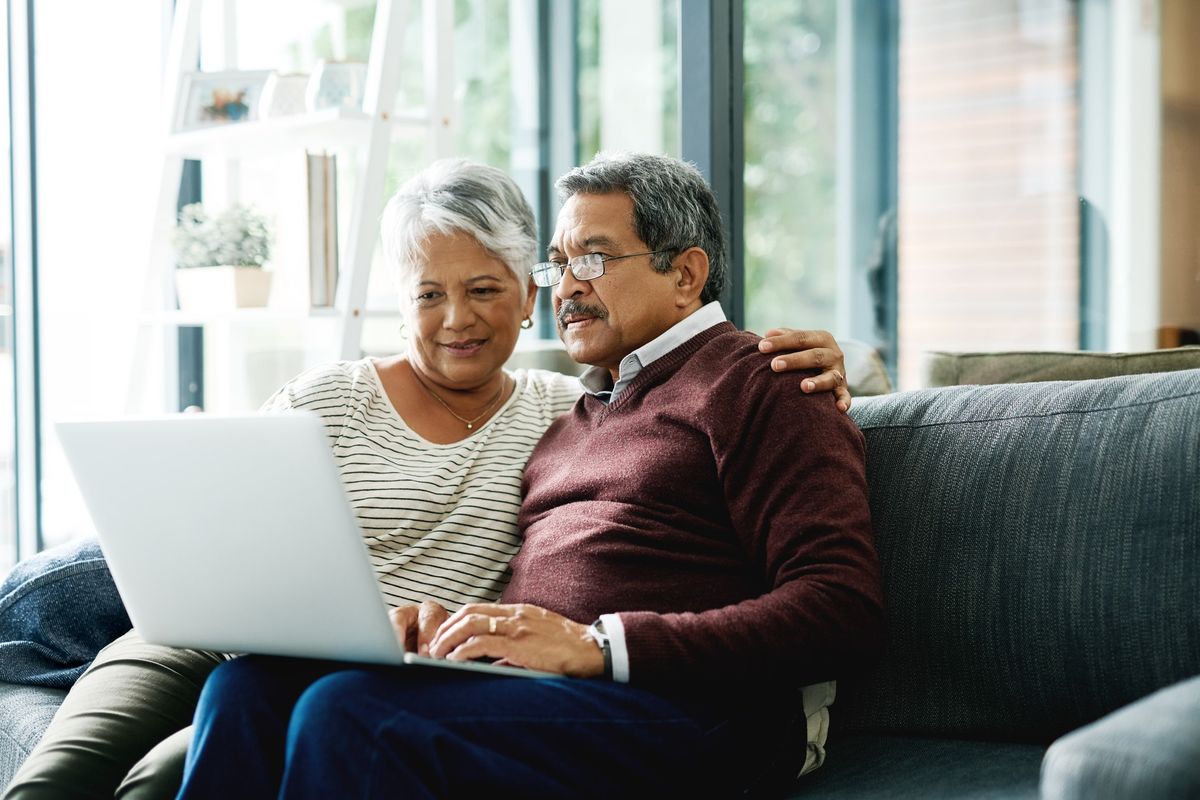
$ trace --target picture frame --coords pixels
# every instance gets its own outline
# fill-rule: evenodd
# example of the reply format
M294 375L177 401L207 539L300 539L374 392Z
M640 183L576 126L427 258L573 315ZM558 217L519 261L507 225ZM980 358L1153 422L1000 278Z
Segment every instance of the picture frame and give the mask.
M268 70L252 71L193 72L184 74L181 81L175 126L175 131L179 132L255 120L259 119L262 91L272 71Z

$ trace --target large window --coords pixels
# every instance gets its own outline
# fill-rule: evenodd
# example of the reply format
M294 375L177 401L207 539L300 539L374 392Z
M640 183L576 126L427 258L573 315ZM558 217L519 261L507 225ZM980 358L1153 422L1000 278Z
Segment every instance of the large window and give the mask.
M837 114L837 14L838 0L767 0L745 4L744 62L745 66L745 327L760 333L780 325L832 329L837 328L837 178L838 139Z
M584 163L601 150L617 151L630 150L679 155L678 24L678 3L668 0L580 0L578 20L578 162Z
M72 4L70 13L39 13L52 7L35 4L36 173L42 471L41 504L43 542L48 547L91 530L90 520L54 432L55 421L85 418L112 418L132 413L161 412L148 401L163 381L161 356L138 360L137 333L141 317L158 167L162 116L159 105L164 30L158 8L152 3L138 4L139 13L115 14L104 4Z
M0 14L0 153L6 154L0 160L0 572L4 571L16 557L17 535L15 448L16 444L14 339L13 320L14 303L13 290L12 229L10 160L10 103L8 93L8 14Z
M547 239L558 207L549 185L560 173L604 150L638 150L690 157L712 172L743 248L731 315L759 333L775 325L829 329L878 349L902 389L920 386L927 350L1138 348L1188 341L1199 327L1196 226L1200 92L1193 43L1200 19L1192 0L752 0L733 4L647 0L393 0L407 11L384 194L438 156L465 156L507 169L527 193ZM50 546L91 528L52 430L57 420L173 411L162 387L193 383L209 411L248 411L299 369L339 356L336 315L309 314L306 174L303 152L272 152L232 163L208 156L180 194L215 206L248 201L269 213L278 233L271 306L266 313L168 325L146 320L155 300L147 275L165 116L160 100L172 0L156 0L116 17L102 4L77 4L69 15L36 13L36 185L17 187L18 215L9 214L9 167L22 177L23 161L0 163L0 567L16 550L15 514L38 496L24 480L14 498L14 453L22 454L22 477L41 477L41 542ZM199 67L312 73L320 61L367 62L376 14L372 0L205 0ZM41 429L30 434L14 391L14 341L22 343L22 292L14 299L11 227L22 245L22 198L37 198L36 253ZM377 252L367 293L362 352L381 355L403 350L396 290ZM348 236L358 153L343 140L329 147L338 159L338 239ZM544 347L554 331L545 299L519 346ZM7 82L0 74L0 139L9 136ZM171 364L184 339L194 348L176 377ZM699 145L695 133L712 122L713 136ZM32 471L22 441L42 459ZM204 333L173 339L181 325ZM38 537L20 531L26 552ZM683 63L708 65L681 75Z
M933 350L1070 350L1079 347L1079 290L1078 73L1076 4L1060 2L998 4L989 0L902 0L899 59L899 345L901 384L919 384L922 353Z
M828 328L878 347L906 388L920 385L924 353L935 350L1074 349L1080 346L1081 319L1080 152L1080 128L1106 126L1108 120L1081 118L1078 4L1063 1L889 0L867 3L766 0L745 4L745 191L746 321L751 330L782 324Z

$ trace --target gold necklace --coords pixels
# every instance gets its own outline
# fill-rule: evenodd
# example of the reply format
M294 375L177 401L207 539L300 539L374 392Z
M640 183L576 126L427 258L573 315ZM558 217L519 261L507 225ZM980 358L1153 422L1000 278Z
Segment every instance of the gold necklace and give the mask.
M507 375L503 376L501 386L494 397L481 413L470 419L465 418L456 413L420 376L417 370L413 367L412 371L419 384L449 413L457 419L465 424L468 430L473 430L474 424L493 410L503 396L507 383Z

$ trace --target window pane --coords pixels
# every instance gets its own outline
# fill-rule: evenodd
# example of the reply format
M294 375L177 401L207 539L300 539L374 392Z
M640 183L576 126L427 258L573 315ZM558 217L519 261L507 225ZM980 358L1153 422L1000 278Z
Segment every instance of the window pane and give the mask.
M761 333L772 327L786 325L831 329L836 328L836 259L837 65L836 58L837 0L757 0L744 6L745 122L745 327Z
M15 561L16 547L15 440L13 337L13 304L10 189L11 185L10 162L7 156L0 158L0 574ZM0 14L0 153L10 153L10 106L8 93L7 14Z
M40 383L42 419L42 510L44 541L48 547L92 530L91 522L56 437L54 425L58 420L115 417L144 410L146 397L163 384L161 353L143 351L137 345L159 166L163 32L161 17L142 5L142 12L116 15L105 4L75 4L67 14L39 2L34 9L36 94Z
M989 0L901 0L899 55L899 324L901 385L918 384L924 350L978 351L1046 349L1072 350L1078 348L1079 280L1076 4L1063 2L997 4Z
M746 323L754 331L782 324L826 328L876 344L892 339L888 320L896 318L900 386L918 386L926 350L1076 349L1079 345L1080 264L1077 4L1059 0L997 4L988 0L897 0L898 34L885 4L857 6L854 18L838 18L850 5L833 0L766 0L745 5L745 75ZM888 295L890 252L897 250L898 309ZM898 122L890 122L884 109L895 85ZM889 64L891 36L897 36L898 58Z
M680 155L678 123L678 4L669 0L580 0L578 21L579 161L584 163L600 150L653 152Z

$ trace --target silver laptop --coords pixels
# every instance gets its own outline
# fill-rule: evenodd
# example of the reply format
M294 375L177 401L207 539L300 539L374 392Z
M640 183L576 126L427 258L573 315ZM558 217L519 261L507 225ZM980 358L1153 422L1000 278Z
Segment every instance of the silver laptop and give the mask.
M454 662L407 653L393 630L357 523L344 493L323 424L315 413L292 413L234 417L188 414L153 419L58 423L56 429L96 527L113 577L135 628L150 643L230 652L269 654L384 664L415 664L529 677L560 677L548 673L476 662Z

